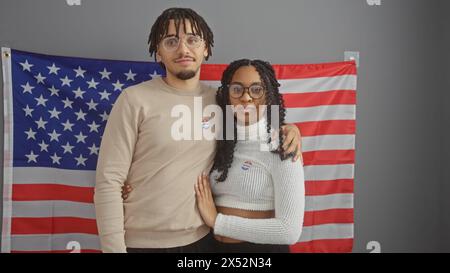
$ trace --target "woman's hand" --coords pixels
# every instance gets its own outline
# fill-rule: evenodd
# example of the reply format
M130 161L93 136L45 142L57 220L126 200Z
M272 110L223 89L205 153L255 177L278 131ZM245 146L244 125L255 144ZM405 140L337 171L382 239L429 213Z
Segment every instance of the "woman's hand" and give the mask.
M194 187L195 189L197 205L201 216L206 224L213 229L217 215L217 212L212 195L211 191L209 178L207 174L203 173L203 174L199 176L196 183Z
M128 194L133 190L130 184L126 182L125 182L123 187L122 188L122 192L121 190L123 200L126 200L128 198Z
M303 159L301 149L301 136L300 131L296 125L292 124L287 124L281 127L281 128L284 138L283 144L282 145L284 152L285 155L292 153L296 153L293 159L293 161L298 161L296 160L300 159L303 165Z

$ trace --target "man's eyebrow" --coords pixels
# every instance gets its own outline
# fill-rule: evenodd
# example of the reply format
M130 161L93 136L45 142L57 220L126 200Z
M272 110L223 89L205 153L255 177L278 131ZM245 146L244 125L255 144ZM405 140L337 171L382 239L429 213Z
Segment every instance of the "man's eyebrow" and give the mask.
M171 34L163 36L163 38L172 37L179 37L179 35L174 34ZM185 34L188 35L198 35L200 34L191 33L193 32L189 32Z

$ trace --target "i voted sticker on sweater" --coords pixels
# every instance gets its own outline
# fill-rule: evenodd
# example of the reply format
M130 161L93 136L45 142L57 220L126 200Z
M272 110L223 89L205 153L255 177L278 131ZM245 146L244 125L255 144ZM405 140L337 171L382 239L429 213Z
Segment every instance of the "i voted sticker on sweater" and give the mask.
M209 122L211 118L212 117L206 117L208 116L202 118L202 128L204 129L208 129L210 128L210 124Z
M246 171L249 170L252 165L252 162L250 161L245 161L242 166L241 165L242 170Z

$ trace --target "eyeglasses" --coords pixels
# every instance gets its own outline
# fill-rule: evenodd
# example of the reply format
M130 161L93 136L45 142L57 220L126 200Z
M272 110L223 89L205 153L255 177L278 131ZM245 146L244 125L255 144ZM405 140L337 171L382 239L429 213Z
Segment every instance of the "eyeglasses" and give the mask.
M181 39L177 36L171 36L164 38L162 41L162 45L164 49L170 52L175 51L179 47ZM191 49L195 49L200 47L203 41L203 40L199 35L191 34L187 34L183 37L183 41L186 46Z
M237 99L241 98L246 90L248 90L248 93L250 97L254 99L258 99L262 97L264 95L265 91L264 87L260 84L256 83L253 84L248 87L244 87L242 84L238 83L233 83L228 85L229 91L230 96Z

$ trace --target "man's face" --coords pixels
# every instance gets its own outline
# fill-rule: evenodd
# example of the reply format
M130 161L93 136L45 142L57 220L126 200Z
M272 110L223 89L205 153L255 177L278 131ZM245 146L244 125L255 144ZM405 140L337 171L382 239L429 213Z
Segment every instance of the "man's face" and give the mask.
M177 34L174 20L170 20L169 25L168 32L158 45L157 54L157 60L162 62L165 65L167 74L170 74L181 80L186 80L196 76L204 59L207 55L207 49L203 40L201 42L200 46L196 48L189 47L190 40L186 40L190 35L194 34L190 22L187 20L183 21L186 27L186 33L182 23L179 27L178 37L180 41L179 46L175 49L169 49L163 44L165 37L176 37Z

